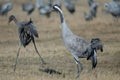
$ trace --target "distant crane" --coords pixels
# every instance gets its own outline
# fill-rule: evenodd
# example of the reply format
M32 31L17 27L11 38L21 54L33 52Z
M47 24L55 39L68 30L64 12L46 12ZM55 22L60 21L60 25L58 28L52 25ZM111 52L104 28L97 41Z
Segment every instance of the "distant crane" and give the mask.
M0 15L7 15L9 11L11 11L13 7L13 3L11 2L7 2L7 3L0 5Z
M78 78L80 74L80 72L81 72L83 68L81 62L80 64L79 58L87 58L87 60L91 59L92 63L92 68L95 68L97 64L97 50L99 50L103 51L103 46L102 41L98 38L94 38L90 41L92 42L89 42L83 38L81 37L79 37L73 33L72 32L67 25L67 24L64 18L63 13L61 9L58 5L54 5L53 8L53 10L59 12L61 22L62 36L63 41L66 47L71 54L74 58L75 61L77 65L77 72L78 70L77 75Z
M47 15L45 16L50 17L51 9L52 4L51 0L48 0L48 3L45 5L43 2L43 0L36 0L36 5L40 14L43 15Z
M11 15L9 18L9 23L12 21L14 21L17 26L18 26L19 40L20 40L19 43L19 47L16 58L14 68L14 72L16 70L16 66L18 61L19 54L21 47L21 46L25 47L32 41L34 45L36 52L39 56L40 60L41 58L42 63L45 63L41 56L40 55L37 49L35 42L34 37L38 37L38 32L32 20L30 18L30 21L26 21L20 22L16 19L14 15Z
M35 5L31 2L27 2L29 3L23 3L22 6L22 10L26 12L27 12L28 16L29 15L35 10Z
M97 3L93 0L87 0L88 2L88 4L90 8L89 14L88 15L85 11L84 14L84 16L85 20L88 20L86 21L91 20L96 17L98 5L98 3Z
M119 17L120 17L120 3L115 1L110 1L112 2L106 3L105 2L104 6L107 10L107 12L111 14L114 18L116 18L117 22Z
M76 11L75 6L75 0L64 0L64 4L67 10L72 14Z
M95 2L94 1L90 7L90 11L94 18L95 17L96 17L98 7L98 3Z
M93 17L91 13L88 13L84 12L84 17L86 21L89 21L93 19Z

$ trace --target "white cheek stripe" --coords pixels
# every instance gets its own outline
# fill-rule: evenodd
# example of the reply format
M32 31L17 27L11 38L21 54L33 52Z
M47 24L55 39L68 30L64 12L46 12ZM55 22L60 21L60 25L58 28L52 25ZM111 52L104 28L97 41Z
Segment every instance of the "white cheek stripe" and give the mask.
M62 14L62 10L57 6L54 7L57 8Z

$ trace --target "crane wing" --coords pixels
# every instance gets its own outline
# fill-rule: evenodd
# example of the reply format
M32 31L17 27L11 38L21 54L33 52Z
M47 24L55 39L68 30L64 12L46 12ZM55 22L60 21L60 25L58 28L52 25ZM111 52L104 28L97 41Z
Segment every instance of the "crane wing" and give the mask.
M35 23L31 23L28 27L29 27L29 31L36 37L38 37L38 32L35 25L33 24Z
M36 27L31 19L30 20L30 21L24 24L25 27L24 28L27 33L31 35L35 35L33 36L38 37L38 32L36 28Z

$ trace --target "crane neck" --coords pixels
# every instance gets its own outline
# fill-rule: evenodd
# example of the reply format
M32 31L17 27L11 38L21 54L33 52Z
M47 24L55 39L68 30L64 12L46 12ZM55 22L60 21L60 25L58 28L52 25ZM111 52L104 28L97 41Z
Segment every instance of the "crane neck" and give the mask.
M15 24L19 25L19 23L17 19L15 18L12 20L16 23Z
M57 8L60 16L61 23L63 23L65 21L62 10L59 8Z
M66 34L62 36L71 35L74 34L72 32L67 25L65 21L65 20L62 10L60 8L56 7L59 13L62 26L62 30L63 34Z
M60 16L61 23L63 23L65 21L64 18L63 14L59 12Z

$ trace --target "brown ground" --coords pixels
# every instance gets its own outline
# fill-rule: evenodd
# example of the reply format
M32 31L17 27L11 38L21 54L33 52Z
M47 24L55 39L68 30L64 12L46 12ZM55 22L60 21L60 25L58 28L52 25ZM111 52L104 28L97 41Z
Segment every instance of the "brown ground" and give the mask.
M27 17L26 13L22 12L20 4L20 3L24 1L19 0L18 2L15 0L13 1L16 2L16 3L13 10L11 11L7 17L0 17L0 80L74 80L76 75L76 65L70 53L65 48L61 37L61 33L59 15L55 13L53 13L49 19L44 16L39 15L36 10L32 15L28 16ZM87 59L80 59L82 63L84 68L79 79L86 80L120 80L120 28L120 21L118 22L114 22L114 19L110 16L112 15L107 15L102 12L103 4L103 3L107 1L103 0L95 0L100 3L99 4L98 12L97 19L96 17L93 21L87 22L85 21L83 16L83 12L88 10L88 7L87 0L78 0L78 2L76 6L76 13L73 15L67 12L67 11L64 7L63 9L64 15L66 19L67 23L72 31L77 35L86 38L87 40L91 40L91 38L98 37L103 41L104 45L104 53L98 52L98 64L95 70L91 70L91 62L86 60ZM29 20L30 16L32 18L38 29L39 33L39 37L36 41L37 46L40 53L42 57L43 57L47 64L43 66L40 63L38 56L35 52L34 48L32 44L31 44L26 48L30 51L28 53L23 47L21 50L16 72L13 72L13 66L18 48L18 39L17 28L13 21L11 24L8 24L8 17L12 14L14 14L18 20L22 21L23 20ZM41 71L44 69L52 69L61 73L62 74L52 73L54 74L49 74L45 72ZM1 2L3 2L3 0L0 1Z

